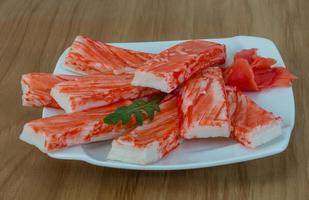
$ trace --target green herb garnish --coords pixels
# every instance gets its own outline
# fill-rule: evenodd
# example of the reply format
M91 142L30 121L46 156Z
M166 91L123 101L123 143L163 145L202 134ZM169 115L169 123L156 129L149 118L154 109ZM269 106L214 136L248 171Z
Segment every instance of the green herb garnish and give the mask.
M147 101L140 99L133 101L133 103L127 106L122 106L117 108L116 111L108 115L104 118L104 123L109 124L117 124L121 120L123 125L128 124L132 115L132 114L136 116L135 117L138 127L139 126L143 125L143 112L145 112L148 116L150 120L153 120L155 113L155 111L159 112L160 110L160 106L159 108L160 103L163 98L163 96L156 96Z

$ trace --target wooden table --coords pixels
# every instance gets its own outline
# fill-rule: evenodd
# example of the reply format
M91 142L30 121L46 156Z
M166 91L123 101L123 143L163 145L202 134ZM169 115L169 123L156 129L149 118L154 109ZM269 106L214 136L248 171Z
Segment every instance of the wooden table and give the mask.
M153 199L297 199L309 199L309 136L305 131L309 130L309 90L309 36L309 0L267 0L254 0L250 1L240 0L213 1L199 0L194 1L176 0L157 1L145 0L116 1L112 0L81 1L73 0L58 1L52 0L1 0L0 5L0 98L0 199ZM276 43L289 69L299 76L293 87L296 101L296 125L288 149L279 155L238 164L202 169L182 171L158 172L132 171L104 168L77 161L55 160L41 153L35 148L22 142L18 138L22 127L25 122L41 116L41 109L27 108L21 106L20 74L37 71L48 72L52 71L59 56L78 34L86 35L105 42L122 42L224 37L236 35L252 35L270 38Z

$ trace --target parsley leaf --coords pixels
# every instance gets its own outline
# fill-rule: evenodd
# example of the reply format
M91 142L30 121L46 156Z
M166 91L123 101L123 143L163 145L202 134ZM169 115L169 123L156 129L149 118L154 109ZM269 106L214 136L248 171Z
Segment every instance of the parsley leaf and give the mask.
M109 124L116 124L120 121L121 121L123 125L128 124L132 115L135 115L136 122L138 126L144 125L143 124L143 112L147 114L150 120L154 120L155 111L160 112L160 106L159 108L160 103L164 96L160 95L161 96L156 96L147 101L140 99L133 101L133 103L127 106L122 106L117 108L116 111L108 115L104 118L104 123Z

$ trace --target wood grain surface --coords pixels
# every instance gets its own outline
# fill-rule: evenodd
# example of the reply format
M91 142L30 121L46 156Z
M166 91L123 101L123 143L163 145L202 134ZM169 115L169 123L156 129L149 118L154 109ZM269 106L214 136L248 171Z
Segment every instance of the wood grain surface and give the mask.
M96 0L92 1L88 0L0 0L0 167L0 199L153 199L267 199L309 199L309 98L309 0L216 0L212 1L202 0L139 0ZM27 108L21 106L20 78L22 74L35 71L48 72L52 71L59 56L79 33L106 42L117 42L171 40L197 38L227 37L237 35L252 35L270 38L276 43L289 69L300 77L293 86L296 103L296 123L288 149L284 152L275 156L243 163L197 170L156 172L135 171L112 169L94 166L83 162L52 159L41 153L35 148L20 141L18 137L25 122L41 116L41 109Z

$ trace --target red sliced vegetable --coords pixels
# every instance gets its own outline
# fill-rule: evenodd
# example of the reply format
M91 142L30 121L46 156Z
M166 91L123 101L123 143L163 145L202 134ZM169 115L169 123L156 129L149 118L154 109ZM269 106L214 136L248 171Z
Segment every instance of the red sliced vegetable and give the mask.
M293 80L297 79L297 77L291 73L285 68L279 67L272 67L276 63L276 59L263 57L257 55L257 49L254 48L250 49L245 49L235 54L233 64L228 68L224 70L224 77L226 84L238 87L241 91L256 91L267 88L276 87L287 87L291 86Z
M268 58L257 56L255 56L255 57L252 63L251 62L251 66L253 69L264 68L272 68L270 67L276 63L276 60L272 58Z
M297 79L297 77L284 68L274 67L273 68L263 69L258 69L254 70L255 81L257 84L259 89L261 89L273 87L288 87L292 85L292 81Z
M258 88L254 79L254 74L252 69L247 60L242 58L237 58L229 69L224 72L224 76L226 84L235 86L241 90L244 91L256 91L259 89Z
M249 63L250 65L254 60L254 59L257 54L257 50L259 49L255 48L251 48L253 49L243 49L242 51L235 53L234 60L234 61L240 58L246 59Z

